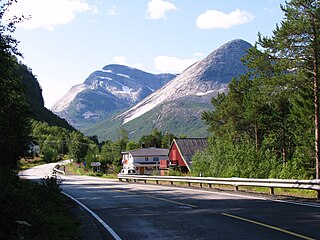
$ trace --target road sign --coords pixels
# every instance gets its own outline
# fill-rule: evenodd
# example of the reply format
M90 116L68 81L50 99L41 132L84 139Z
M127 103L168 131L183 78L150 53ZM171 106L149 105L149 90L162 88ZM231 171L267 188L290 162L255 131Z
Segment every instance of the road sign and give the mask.
M91 162L91 166L93 167L97 167L101 166L101 163L99 162Z

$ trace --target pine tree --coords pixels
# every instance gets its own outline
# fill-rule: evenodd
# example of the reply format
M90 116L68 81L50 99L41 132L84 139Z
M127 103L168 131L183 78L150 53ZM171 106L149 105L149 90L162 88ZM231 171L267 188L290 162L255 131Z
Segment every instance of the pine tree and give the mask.
M284 20L274 29L272 37L263 37L259 35L258 43L269 57L274 60L275 66L286 70L288 77L293 71L295 76L291 78L289 82L286 82L286 89L294 91L298 88L308 87L312 87L313 91L314 112L315 134L315 151L316 173L316 178L320 179L320 167L319 163L320 155L319 146L320 148L319 107L319 56L320 44L319 40L320 26L320 10L318 0L293 0L280 7L285 15Z

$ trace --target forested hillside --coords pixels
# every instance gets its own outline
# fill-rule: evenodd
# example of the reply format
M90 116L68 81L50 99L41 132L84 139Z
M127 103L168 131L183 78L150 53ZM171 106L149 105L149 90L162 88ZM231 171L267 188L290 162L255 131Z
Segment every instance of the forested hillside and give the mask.
M27 103L29 104L32 116L35 120L48 123L51 126L59 126L64 128L68 130L76 130L72 126L67 123L67 121L61 118L53 113L44 106L44 102L42 94L42 90L36 78L30 69L26 65L20 64L17 69L17 74L21 77L23 85Z

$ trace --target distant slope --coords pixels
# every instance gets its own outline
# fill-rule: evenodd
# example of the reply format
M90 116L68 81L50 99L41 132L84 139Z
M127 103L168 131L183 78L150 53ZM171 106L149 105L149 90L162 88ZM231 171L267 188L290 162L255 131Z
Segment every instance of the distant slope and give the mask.
M107 121L102 122L82 131L88 135L98 135L100 140L113 139L118 139L118 131L121 126L128 131L130 139L139 140L143 135L151 133L152 129L156 128L160 129L163 133L167 132L174 133L177 137L185 135L195 137L207 137L207 128L202 121L199 121L199 117L204 110L213 110L212 106L207 104L208 103L193 101L191 102L182 100L169 102L158 106L139 117L127 123L122 125L122 122L118 119L114 118ZM180 113L166 110L169 108L180 109Z
M67 121L63 119L56 115L46 108L44 106L44 102L41 88L36 78L28 67L24 65L20 65L18 70L18 74L22 77L22 82L24 86L25 90L26 100L29 105L30 105L32 117L37 121L46 122L51 126L57 126L62 127L68 130L76 130L70 125L69 125Z
M64 118L72 125L77 128L82 129L93 124L109 117L114 114L130 107L155 91L174 78L177 75L169 74L152 74L133 68L121 65L112 64L106 66L102 69L94 72L81 84L72 87L65 96L52 106L52 111Z
M206 129L201 119L201 113L206 110L212 109L211 102L211 98L221 92L227 92L229 81L233 78L246 73L247 69L243 64L241 60L251 46L252 45L243 40L238 39L229 42L214 51L201 61L192 65L167 84L144 99L128 110L120 114L114 119L107 121L83 130L87 134L96 134L102 139L110 139L114 138L116 129L123 127L130 132L129 137L134 139L138 138L144 134L149 133L156 127L164 131L169 131L177 135L186 135L192 137L203 137L207 134Z

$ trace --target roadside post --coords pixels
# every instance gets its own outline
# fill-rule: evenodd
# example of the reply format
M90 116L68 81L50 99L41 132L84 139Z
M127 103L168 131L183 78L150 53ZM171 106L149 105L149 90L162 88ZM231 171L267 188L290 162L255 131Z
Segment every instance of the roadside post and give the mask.
M101 164L100 162L91 162L91 167L92 167L94 172L100 172L100 168Z

